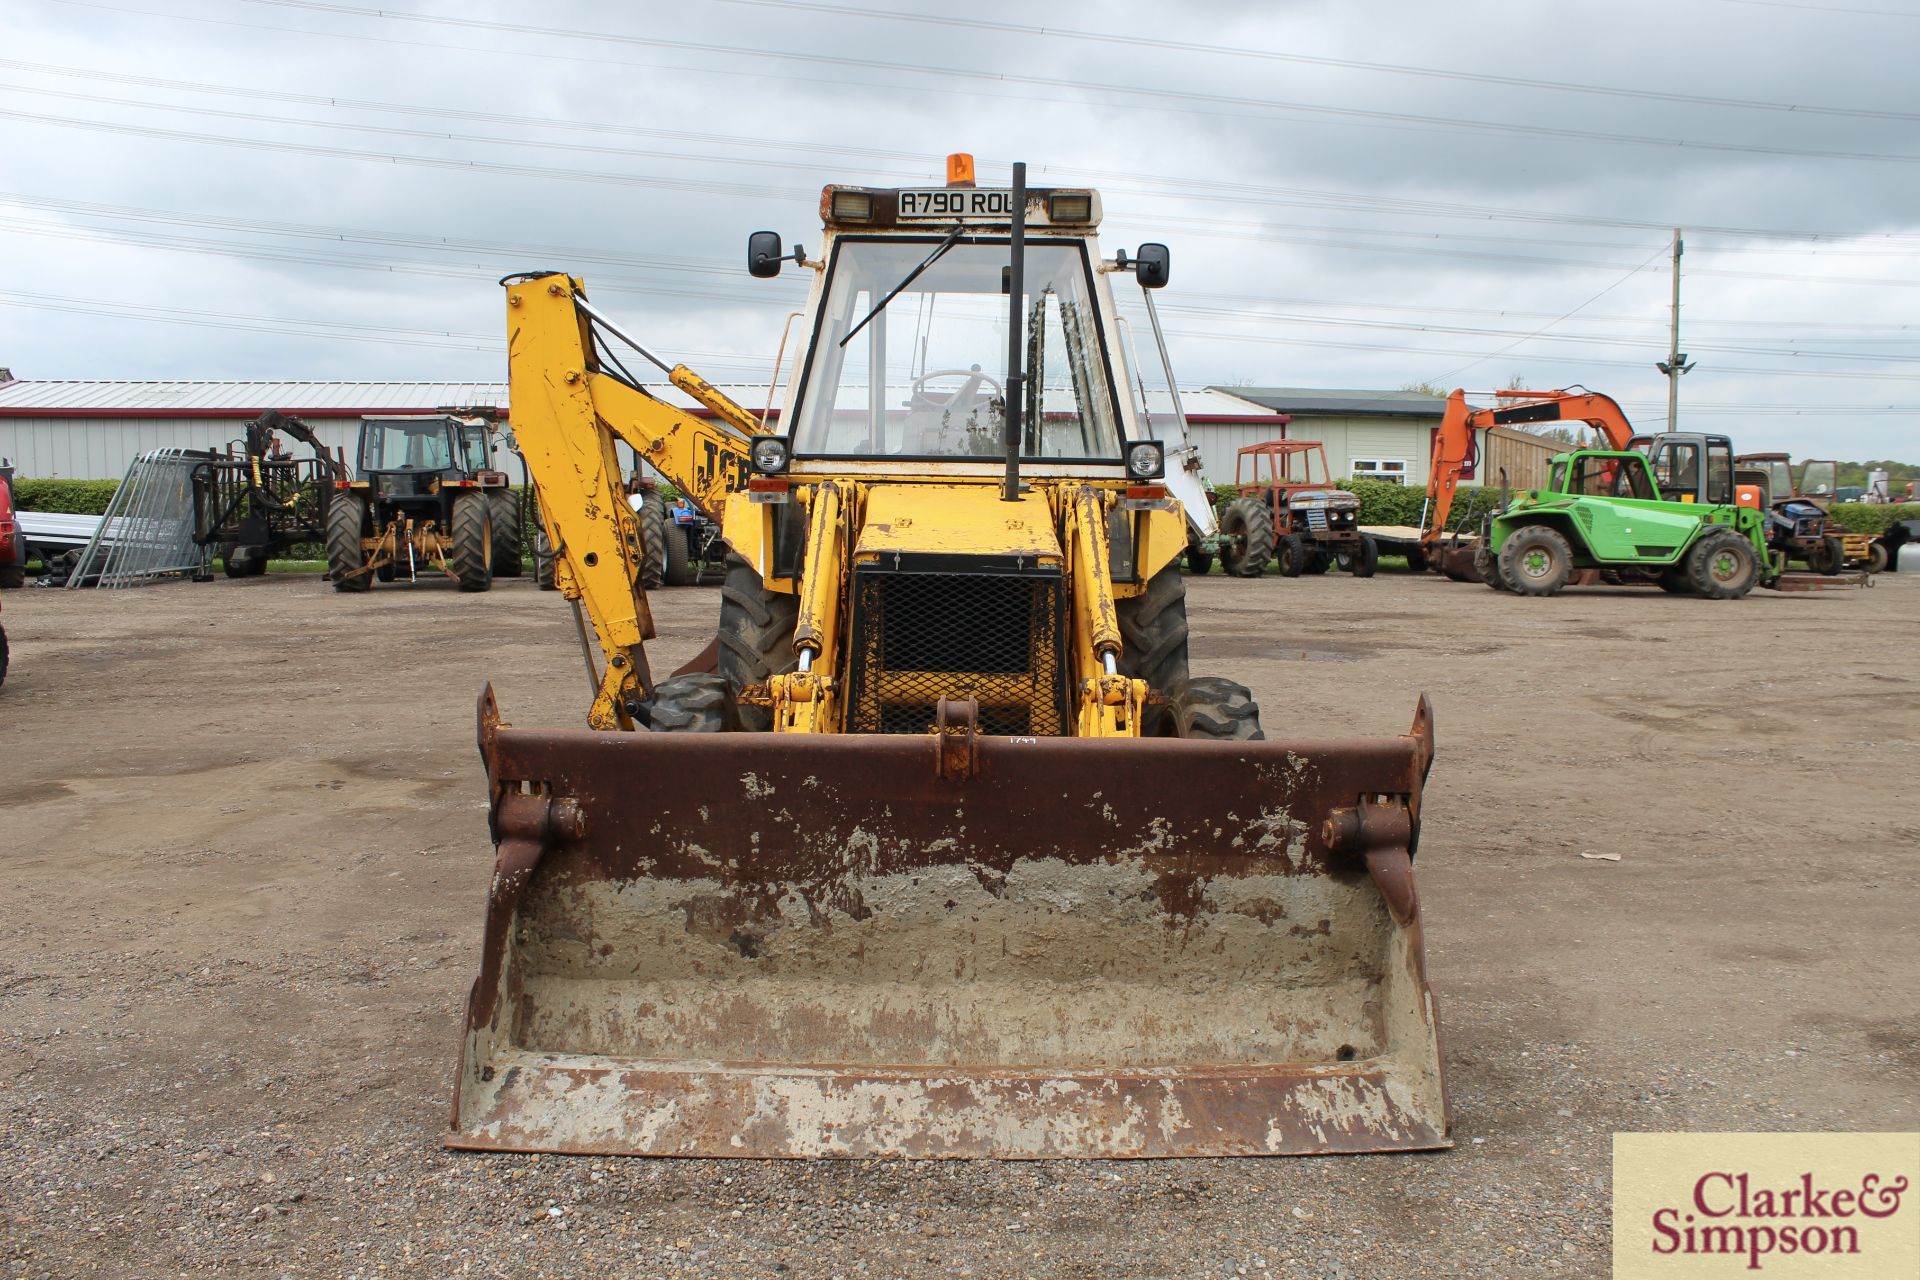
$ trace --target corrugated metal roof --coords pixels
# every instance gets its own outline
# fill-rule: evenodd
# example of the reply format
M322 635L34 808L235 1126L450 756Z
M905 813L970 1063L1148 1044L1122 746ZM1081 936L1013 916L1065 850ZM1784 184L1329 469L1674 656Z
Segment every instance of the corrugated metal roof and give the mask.
M1201 390L1183 390L1180 394L1181 404L1189 421L1232 421L1278 417L1275 411L1213 388ZM1146 394L1148 412L1156 416L1172 414L1172 395L1166 390L1147 389Z
M366 412L429 412L442 406L509 405L507 384L495 382L462 382L17 380L0 384L0 415L19 417L42 411L70 417L87 410L104 417L176 416L197 411L212 414L256 413L269 409L323 416L328 409L355 415ZM1180 392L1188 418L1232 419L1269 416L1275 411L1234 394L1211 388ZM721 392L757 413L767 404L767 387L748 384L719 384ZM670 403L690 408L696 403L670 384L648 384L646 391ZM1146 394L1150 413L1172 414L1170 391L1149 389ZM865 406L865 388L841 388L840 402L846 409ZM904 403L908 389L903 384L894 398Z
M443 405L507 405L507 388L504 382L221 381L74 381L21 379L0 384L0 410L16 415L37 410L98 410L104 416L139 416L143 412L177 414L183 412L259 412L271 408L290 412L336 410L429 411Z
M1443 417L1446 399L1417 392L1403 391L1292 388L1279 387L1216 387L1209 390L1225 393L1277 412L1298 415L1395 416Z

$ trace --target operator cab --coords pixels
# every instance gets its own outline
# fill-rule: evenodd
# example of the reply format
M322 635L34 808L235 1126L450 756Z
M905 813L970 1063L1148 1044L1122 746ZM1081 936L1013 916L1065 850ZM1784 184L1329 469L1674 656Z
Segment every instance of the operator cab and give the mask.
M1551 463L1549 488L1552 493L1576 496L1609 497L1659 501L1661 494L1656 487L1645 456L1637 452L1616 451L1579 451L1572 454L1556 456Z
M1685 433L1664 433L1653 438L1648 448L1647 456L1661 499L1672 502L1697 502L1718 505L1733 505L1736 500L1733 447L1729 436Z
M434 495L441 481L470 478L492 469L492 442L487 423L481 419L464 419L444 414L420 416L362 417L358 464L360 478L376 481L376 488L384 495L398 497Z
M1098 257L1099 196L1090 190L1024 189L1017 322L1014 317L1013 190L975 187L970 156L949 157L949 186L924 190L828 186L820 200L826 238L818 262L797 245L787 254L775 232L756 232L749 241L749 272L766 279L794 260L817 272L807 311L810 332L794 371L781 421L788 449L767 454L804 472L809 464L979 463L982 471L1005 464L1009 417L1018 417L1021 470L1039 474L1085 474L1091 466L1144 480L1164 473L1164 452L1141 426L1141 406L1133 398L1108 274L1131 271L1142 289L1159 289L1169 277L1165 246L1143 244L1136 259ZM1019 386L1006 386L1018 328ZM1008 394L1018 395L1017 414L1009 415Z

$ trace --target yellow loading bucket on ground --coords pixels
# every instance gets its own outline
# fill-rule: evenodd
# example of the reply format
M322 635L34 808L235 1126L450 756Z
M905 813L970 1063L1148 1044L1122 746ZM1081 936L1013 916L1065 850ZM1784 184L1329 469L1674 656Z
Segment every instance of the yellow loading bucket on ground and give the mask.
M1433 737L1425 698L1406 737L1323 742L849 735L532 732L500 724L490 689L481 699L480 745L491 782L497 855L479 976L472 989L448 1146L488 1150L721 1157L1137 1157L1306 1154L1448 1147L1448 1111L1411 866Z

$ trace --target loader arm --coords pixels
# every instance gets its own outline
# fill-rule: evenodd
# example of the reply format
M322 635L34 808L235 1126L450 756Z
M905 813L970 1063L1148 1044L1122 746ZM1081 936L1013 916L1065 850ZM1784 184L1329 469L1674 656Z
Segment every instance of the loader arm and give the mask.
M555 584L590 619L604 663L587 723L599 729L633 729L635 708L653 692L643 642L655 633L639 572L644 551L638 522L626 500L616 445L626 442L709 518L719 518L726 494L745 483L748 439L760 429L757 419L683 365L669 371L672 382L715 413L711 420L662 401L601 364L580 281L560 273L506 278L510 396L516 436L538 498L540 518L555 556Z

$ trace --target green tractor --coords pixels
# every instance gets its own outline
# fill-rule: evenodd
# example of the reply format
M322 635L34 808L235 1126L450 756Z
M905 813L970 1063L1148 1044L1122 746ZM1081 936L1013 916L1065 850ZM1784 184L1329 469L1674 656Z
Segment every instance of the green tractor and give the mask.
M1735 599L1778 577L1783 566L1767 552L1764 516L1757 488L1736 485L1731 441L1725 436L1667 432L1651 438L1644 452L1581 450L1552 458L1549 487L1521 493L1490 519L1485 543L1490 581L1498 588L1529 596L1555 595L1581 571L1596 571L1603 582L1654 582L1667 591L1716 599Z

